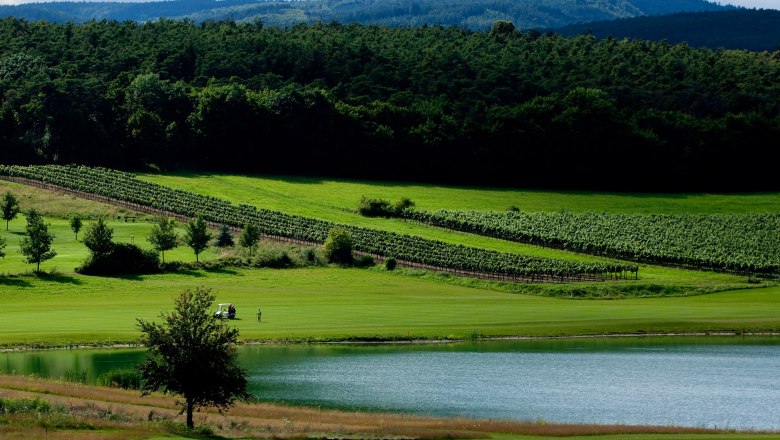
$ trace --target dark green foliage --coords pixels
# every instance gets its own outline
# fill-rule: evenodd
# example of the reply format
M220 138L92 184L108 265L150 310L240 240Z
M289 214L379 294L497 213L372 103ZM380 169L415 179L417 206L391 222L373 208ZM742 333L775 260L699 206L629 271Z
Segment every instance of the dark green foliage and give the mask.
M21 210L18 201L14 195L10 192L6 192L3 197L2 206L2 218L7 221L6 228L8 231L8 223L16 217Z
M408 198L403 198L394 204L392 204L386 200L369 198L365 196L362 196L358 205L358 211L361 215L369 217L395 217L401 215L406 209L412 209L416 204Z
M195 219L187 223L185 228L184 241L188 246L192 248L196 256L196 263L198 259L199 254L208 247L208 243L212 237L207 225L202 216L197 216Z
M215 244L218 247L231 247L235 245L234 240L229 228L228 225L223 224L220 228Z
M62 25L0 18L0 143L3 147L3 163L77 163L129 168L156 164L160 169L189 168L282 174L326 174L343 176L506 185L633 190L743 190L776 189L773 139L780 138L780 52L708 51L664 42L599 40L592 36L568 38L536 32L477 32L439 26L404 28L316 23L280 29L253 24L154 20L143 23L101 21L80 25ZM530 27L524 20L510 20L492 6L493 15L485 29L498 20L513 21L517 27ZM654 2L631 1L612 8L650 10ZM574 2L573 7L593 8L589 2ZM390 7L387 2L374 2L376 8Z
M390 217L394 215L394 210L390 202L386 200L369 198L365 196L362 196L358 205L358 211L361 215L369 217Z
M82 220L79 214L75 214L71 216L69 220L69 224L75 235L75 239L78 240L78 234L82 227Z
M148 350L148 358L137 368L141 374L144 394L158 390L183 396L184 401L176 401L187 415L187 427L193 428L193 411L200 407L213 406L226 410L238 398L248 397L246 372L238 366L236 347L238 340L238 329L229 327L224 321L212 318L212 305L216 297L210 289L198 288L193 290L186 290L176 299L173 312L160 314L161 323L138 319L138 325L142 335L142 341Z
M393 271L396 267L397 265L397 261L394 257L389 257L385 260L384 265L385 269L389 271Z
M363 255L356 259L355 259L353 263L355 267L362 268L367 268L375 266L375 262L374 258L370 255Z
M48 260L56 256L56 252L51 249L51 245L54 239L54 235L48 232L48 226L43 222L43 217L39 214L34 209L30 209L27 214L26 236L20 240L20 251L26 258L26 262L32 264L36 264L36 271L40 271L40 263Z
M341 228L334 228L329 231L323 246L323 253L328 262L346 265L351 265L353 262L352 248L353 250L353 241L351 235L345 230Z
M3 250L6 246L6 241L4 238L0 237L0 258L6 257L5 256L5 252L4 254Z
M147 239L154 247L158 251L162 253L162 262L165 263L164 252L178 246L178 236L175 230L175 220L164 216L158 218L156 223L153 227Z
M96 380L96 385L111 387L136 390L141 388L141 375L139 371L134 369L121 369L119 370L113 370L102 373Z
M108 253L97 256L93 254L79 267L75 270L79 273L89 275L116 275L139 274L148 274L160 272L160 260L159 253L153 250L144 250L136 245L127 243L113 243L111 249Z
M113 234L113 229L108 227L103 217L98 217L96 221L89 224L83 238L83 243L90 251L93 259L99 259L111 253L114 247L114 243L112 242Z

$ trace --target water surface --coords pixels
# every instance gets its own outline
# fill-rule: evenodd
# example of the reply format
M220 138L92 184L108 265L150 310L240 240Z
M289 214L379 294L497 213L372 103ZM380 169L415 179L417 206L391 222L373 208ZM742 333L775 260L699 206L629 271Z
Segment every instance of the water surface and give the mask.
M240 361L249 373L251 391L263 400L325 407L431 415L561 422L697 426L743 429L780 430L780 339L762 338L615 338L486 342L424 345L329 345L247 346L240 349ZM140 350L59 351L0 354L0 371L60 377L68 370L87 371L89 381L108 369L129 367L144 357Z

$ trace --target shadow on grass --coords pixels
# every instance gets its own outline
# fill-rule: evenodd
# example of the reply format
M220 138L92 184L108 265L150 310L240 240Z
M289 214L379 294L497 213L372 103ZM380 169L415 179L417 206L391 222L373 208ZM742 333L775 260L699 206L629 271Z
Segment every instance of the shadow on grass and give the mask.
M63 284L67 284L80 285L84 283L81 280L69 275L47 273L43 272L36 273L36 275L39 279Z
M33 286L26 280L21 278L15 277L0 277L0 286L28 287Z
M215 268L211 269L205 269L205 271L211 274L215 274L234 275L239 275L239 273L237 270L226 268Z
M192 276L195 277L203 277L205 276L202 271L196 270L187 269L184 269L173 272L177 274Z

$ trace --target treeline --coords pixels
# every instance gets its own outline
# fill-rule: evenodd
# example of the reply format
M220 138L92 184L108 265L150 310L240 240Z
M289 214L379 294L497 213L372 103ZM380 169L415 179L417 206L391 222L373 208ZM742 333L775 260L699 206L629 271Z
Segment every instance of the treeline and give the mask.
M249 172L303 174L527 186L666 190L777 189L773 158L780 133L780 52L715 51L644 41L598 40L589 35L572 38L518 31L508 22L499 22L487 33L435 26L408 28L329 24L299 25L286 29L222 22L202 23L164 20L150 23L91 22L79 25L0 19L0 160L6 163L78 163L130 169L154 164L162 169L195 168Z
M685 42L694 47L741 49L756 51L769 51L780 50L780 10L761 10L737 9L728 11L685 13L680 13L661 16L645 16L589 23L578 23L555 29L554 32L567 36L590 34L599 38L613 37L619 39L625 38L658 41L665 40L673 44Z
M512 0L395 0L391 2L384 0L318 0L296 1L275 0L261 1L235 0L175 0L171 1L133 2L53 2L0 6L0 16L13 16L30 20L44 20L63 23L105 19L116 20L150 21L161 18L190 19L196 21L232 20L248 22L261 21L267 25L287 26L302 23L339 21L345 23L412 26L441 24L486 31L496 20L511 20L525 29L562 26L567 24L648 15L666 14L687 11L710 11L730 8L703 0L638 0L626 1L604 0L525 0L521 2Z

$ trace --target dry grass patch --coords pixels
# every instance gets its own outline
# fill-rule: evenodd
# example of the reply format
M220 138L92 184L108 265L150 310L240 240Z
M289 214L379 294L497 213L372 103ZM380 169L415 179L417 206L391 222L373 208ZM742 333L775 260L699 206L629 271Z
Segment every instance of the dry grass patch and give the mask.
M212 409L206 409L196 414L196 424L208 426L215 434L225 437L260 438L341 437L376 438L484 438L493 433L546 436L612 435L617 434L714 434L720 431L710 429L613 425L589 425L437 418L391 414L351 412L267 404L239 403L227 413L221 414ZM136 391L100 387L27 377L0 375L0 397L13 398L40 398L48 401L54 409L51 414L36 417L29 414L6 416L0 424L0 435L3 439L28 438L71 439L133 439L149 437L156 433L181 433L183 419L174 405L174 397L159 394L143 397Z

